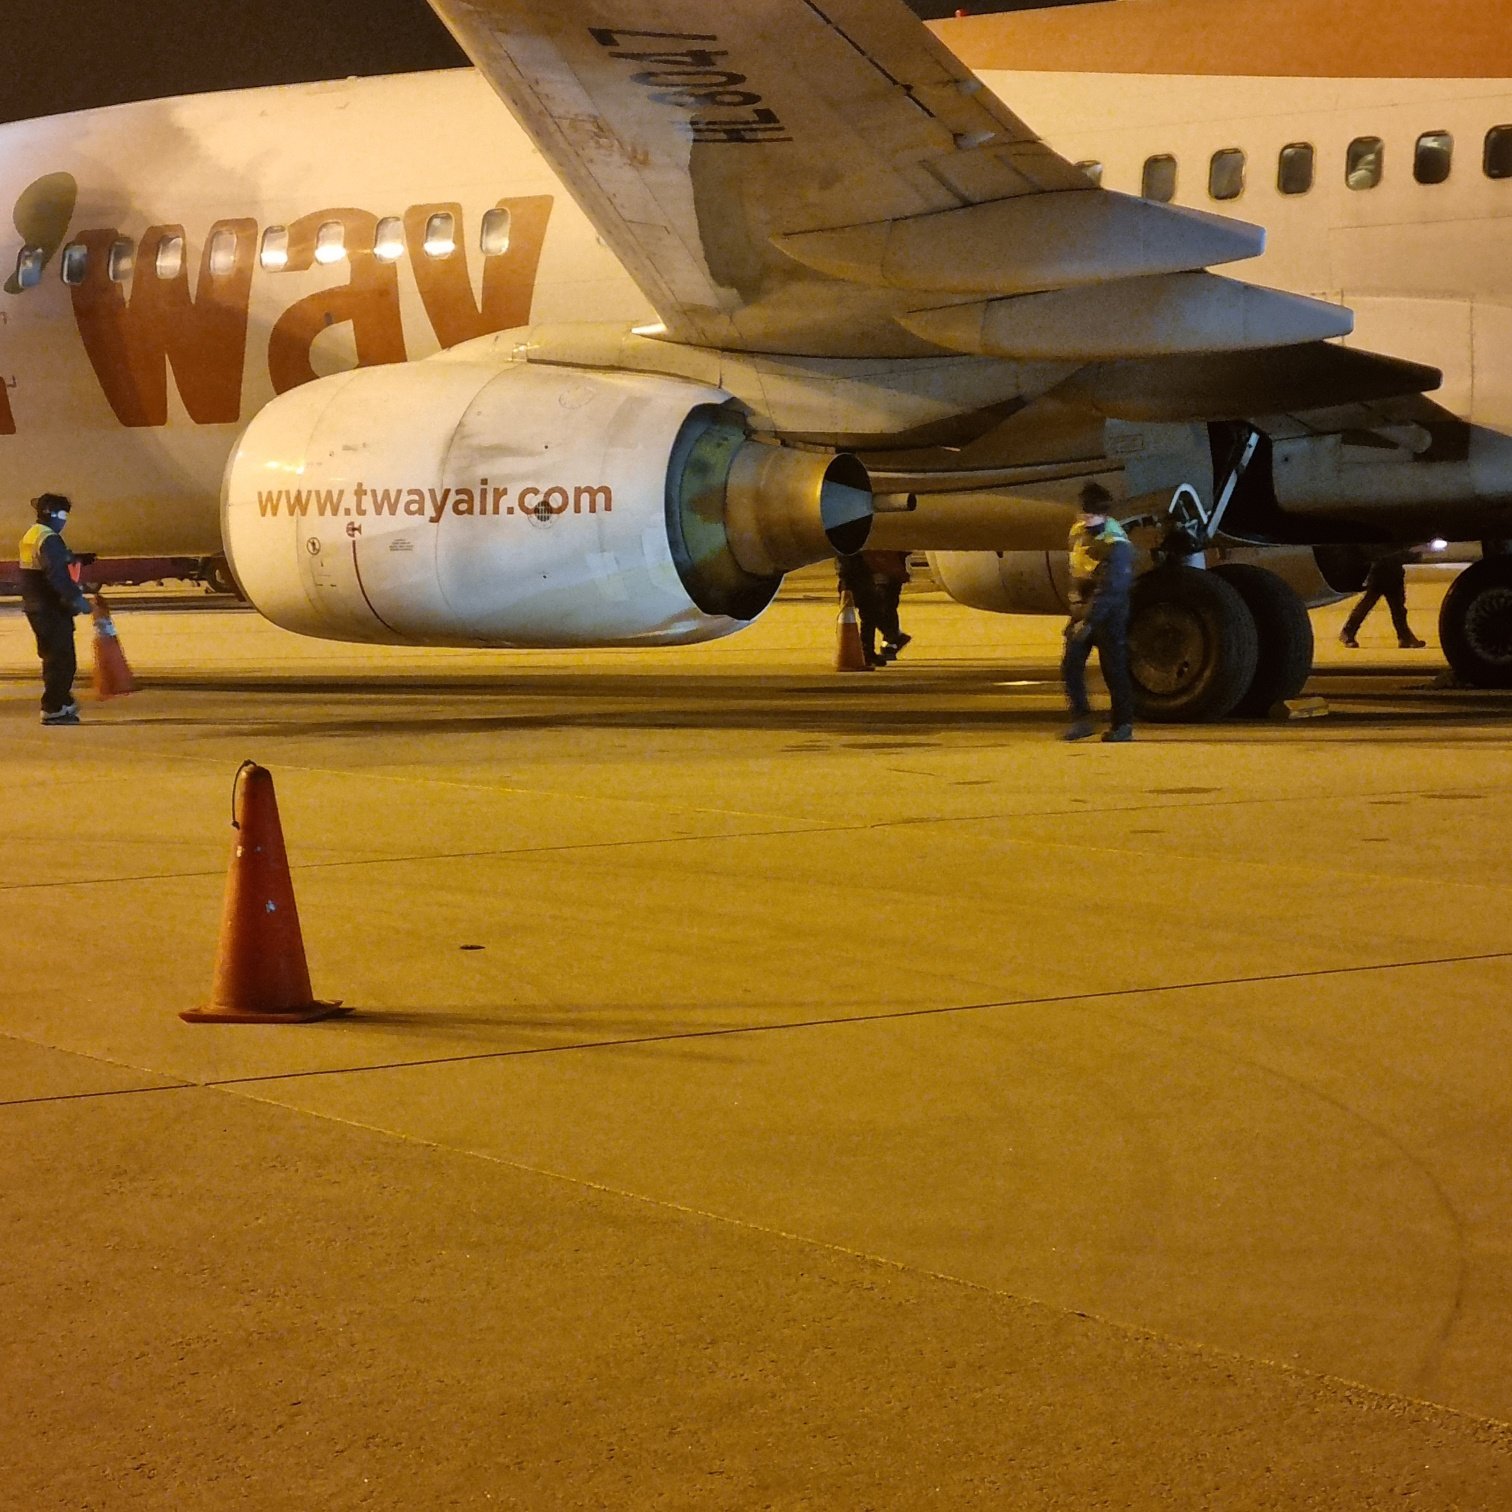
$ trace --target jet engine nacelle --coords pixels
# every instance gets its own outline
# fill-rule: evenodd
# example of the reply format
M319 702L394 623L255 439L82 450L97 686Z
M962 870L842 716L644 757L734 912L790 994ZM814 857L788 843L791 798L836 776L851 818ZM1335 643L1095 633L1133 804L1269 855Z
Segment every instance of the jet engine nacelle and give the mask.
M324 638L373 642L511 646L670 644L713 639L742 627L767 607L786 570L864 545L872 515L866 470L852 456L794 451L752 440L724 391L661 377L510 364L502 368L446 359L360 370L315 381L272 400L249 425L228 463L223 494L223 535L235 578L260 612L287 629Z
M1069 559L1066 551L1016 551L932 552L927 555L932 574L951 598L967 606L996 613L1066 615L1069 602Z
M1332 604L1357 592L1362 587L1368 563L1355 548L1295 546L1226 546L1208 556L1211 565L1227 562L1245 563L1268 570L1286 582L1305 606L1310 609Z
M951 598L967 606L998 613L1064 615L1069 604L1069 561L1065 551L1006 551L998 552L930 552L928 561L935 577ZM1340 581L1330 558L1320 565L1319 551L1311 547L1227 547L1210 555L1210 562L1244 562L1267 569L1285 581L1309 609L1335 602L1359 588Z

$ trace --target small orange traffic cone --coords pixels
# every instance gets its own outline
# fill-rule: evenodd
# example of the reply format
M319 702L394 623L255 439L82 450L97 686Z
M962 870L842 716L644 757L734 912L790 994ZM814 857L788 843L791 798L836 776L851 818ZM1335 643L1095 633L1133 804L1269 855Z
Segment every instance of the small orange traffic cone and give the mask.
M182 1011L179 1016L189 1022L274 1023L306 1022L352 1011L335 1002L320 1002L313 999L271 773L249 760L238 770L235 788L235 839L228 877L210 1006Z
M109 607L102 595L95 595L92 613L94 625L92 685L96 696L103 701L114 697L127 695L135 691L136 684L123 652Z
M837 645L835 670L844 672L872 670L862 647L859 620L852 594L848 588L841 592L841 604L837 621Z

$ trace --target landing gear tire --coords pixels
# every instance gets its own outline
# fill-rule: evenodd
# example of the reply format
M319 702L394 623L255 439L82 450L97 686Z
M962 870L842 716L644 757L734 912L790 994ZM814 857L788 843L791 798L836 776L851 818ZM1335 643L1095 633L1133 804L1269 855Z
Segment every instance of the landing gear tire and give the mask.
M1210 569L1239 593L1255 622L1258 640L1257 660L1253 680L1232 711L1239 717L1263 717L1277 703L1298 696L1312 671L1315 639L1307 609L1290 586L1276 574L1252 564L1226 563Z
M240 591L224 558L209 558L202 566L202 580L212 593L240 596Z
M1186 566L1161 567L1138 580L1133 590L1129 637L1130 669L1141 717L1157 722L1197 722L1219 720L1229 715L1254 683L1258 653L1258 635L1255 619L1237 589L1215 573Z
M1443 599L1439 619L1440 642L1449 665L1460 682L1487 688L1512 688L1512 557L1495 555L1471 564L1457 577Z

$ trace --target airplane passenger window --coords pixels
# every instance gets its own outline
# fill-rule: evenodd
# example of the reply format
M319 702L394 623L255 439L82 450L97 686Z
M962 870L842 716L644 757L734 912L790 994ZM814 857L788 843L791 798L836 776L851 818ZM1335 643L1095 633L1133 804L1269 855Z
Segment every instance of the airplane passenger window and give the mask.
M216 231L212 236L209 247L209 270L212 276L223 277L234 271L237 258L237 238L234 232L228 229L223 228Z
M1453 141L1452 134L1446 131L1435 131L1422 134L1417 140L1414 159L1414 178L1421 184L1437 184L1445 182L1449 176L1452 159Z
M1488 178L1495 179L1512 178L1512 125L1498 125L1488 131L1485 139L1483 158L1483 171Z
M17 260L16 281L19 288L24 290L37 286L41 280L46 260L46 254L41 247L23 246Z
M439 212L431 216L427 222L423 248L427 256L434 258L449 257L455 250L455 218L450 212Z
M374 244L374 255L382 261L391 262L397 261L403 254L405 245L402 218L390 215L379 220L375 229Z
M41 281L46 261L46 253L41 247L23 246L17 260L16 283L20 289L29 289L37 286Z
M1278 190L1285 195L1294 195L1308 192L1312 187L1314 176L1314 147L1307 143L1294 143L1283 147L1279 156L1277 183Z
M317 232L314 256L317 263L328 266L345 258L345 228L341 221L327 221L320 226Z
M113 242L110 249L107 269L110 280L117 283L123 283L130 279L134 270L134 244L129 240L122 238Z
M1147 158L1143 168L1141 194L1146 199L1167 204L1174 198L1176 183L1176 159L1168 153Z
M165 237L159 242L155 260L155 274L160 280L169 281L177 278L182 270L184 258L184 237L176 235Z
M64 283L71 286L77 286L83 283L87 271L88 259L88 249L83 243L72 243L64 249L61 265L61 275Z
M1245 153L1238 149L1223 149L1214 153L1210 161L1209 192L1211 198L1222 201L1236 199L1242 194L1244 186Z
M1375 187L1382 180L1384 145L1379 137L1359 137L1350 143L1346 155L1346 183L1351 190L1363 190Z
M288 261L288 232L285 226L270 226L263 232L259 260L262 267L267 270L274 271L285 268Z
M1103 178L1104 167L1100 161L1092 160L1083 160L1074 164L1094 185L1101 186Z
M483 219L480 235L480 248L485 256L496 256L506 254L509 248L511 229L511 212L506 208L496 208L487 211Z

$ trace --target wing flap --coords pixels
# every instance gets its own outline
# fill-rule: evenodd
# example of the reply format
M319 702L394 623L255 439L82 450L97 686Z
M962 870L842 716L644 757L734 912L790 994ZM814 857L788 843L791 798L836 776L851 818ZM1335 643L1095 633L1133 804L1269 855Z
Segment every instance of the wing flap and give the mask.
M1201 212L1177 209L1090 186L1073 191L1018 196L909 219L778 237L779 248L798 261L841 278L903 289L1003 295L1049 290L1171 272L1191 271L1260 255L1265 242L1262 228Z
M1424 392L1438 387L1442 375L1434 368L1357 348L1317 342L1262 351L1168 356L1088 367L1056 392L1064 402L1085 402L1106 417L1141 422L1236 419L1314 414L1313 430L1379 423L1379 413L1371 407L1405 400L1415 414Z
M704 344L802 350L821 302L801 286L834 281L796 264L771 243L776 235L915 216L1046 189L1086 188L1084 177L1045 146L937 41L901 0L780 0L713 6L705 0L432 0L433 6L524 126L654 305L672 337ZM855 341L907 341L891 321L898 303L880 290L847 295L845 319L863 325ZM677 278L667 278L667 252L674 241L682 247Z

